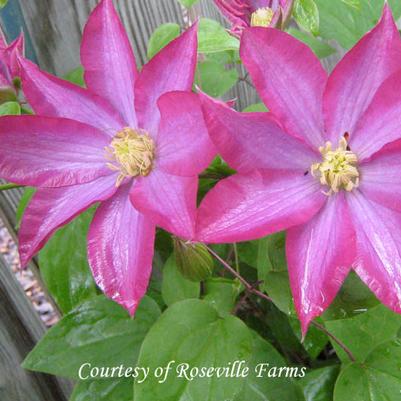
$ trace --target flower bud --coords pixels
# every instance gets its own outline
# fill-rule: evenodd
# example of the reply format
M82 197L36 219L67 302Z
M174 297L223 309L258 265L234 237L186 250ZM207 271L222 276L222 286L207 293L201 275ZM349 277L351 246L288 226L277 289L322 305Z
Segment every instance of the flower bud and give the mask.
M177 267L182 275L189 280L198 282L204 280L212 275L214 264L213 258L208 251L205 245L201 243L193 243L188 241L184 241L178 238L174 238L174 249Z

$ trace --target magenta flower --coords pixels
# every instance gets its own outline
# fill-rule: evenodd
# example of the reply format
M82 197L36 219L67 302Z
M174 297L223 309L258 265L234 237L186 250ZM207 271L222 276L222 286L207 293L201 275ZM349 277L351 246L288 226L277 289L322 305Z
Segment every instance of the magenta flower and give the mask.
M230 22L232 24L231 31L235 36L240 36L244 29L251 26L270 27L283 27L289 19L293 5L294 0L214 0L216 5Z
M108 296L121 304L132 314L146 291L151 271L155 230L155 224L185 239L193 238L196 208L197 174L207 166L213 156L213 147L209 141L198 98L191 90L197 58L197 34L195 25L166 47L138 72L128 38L110 0L102 0L91 15L85 28L81 50L81 60L85 70L85 79L88 89L83 89L41 71L29 61L21 60L23 89L37 116L5 117L0 119L0 176L10 181L39 188L25 213L19 234L21 263L25 266L30 258L40 250L55 230L95 203L102 202L97 209L88 234L88 255L91 268L97 284Z
M14 79L20 76L17 57L24 55L24 40L22 34L8 46L4 33L0 30L0 91L3 95L2 98L6 95L4 100L8 100L7 93L10 93L11 97L15 97L17 91L16 89Z
M396 312L401 313L401 56L401 38L387 5L381 20L342 60L329 77L309 48L285 33L274 29L248 28L242 36L241 57L270 113L238 113L204 96L202 101L211 136L222 157L239 173L222 181L206 196L199 210L198 240L213 243L252 240L278 231L287 230L286 247L290 280L296 308L305 334L311 320L322 313L332 301L352 267L382 302Z

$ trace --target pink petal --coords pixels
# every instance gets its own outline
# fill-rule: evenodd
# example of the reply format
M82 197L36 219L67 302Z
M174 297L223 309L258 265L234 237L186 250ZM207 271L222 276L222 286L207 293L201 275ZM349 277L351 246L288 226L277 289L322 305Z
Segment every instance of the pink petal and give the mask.
M299 172L277 171L255 171L245 174L238 174L221 181L207 194L198 211L197 240L212 243L219 243L245 241L259 238L275 232L284 230L292 226L301 224L312 218L326 202L327 198L322 192L318 181Z
M9 60L9 66L11 73L12 77L16 77L20 76L20 68L18 60L18 58L23 56L25 52L25 43L23 34L21 33L11 44L7 49Z
M194 24L192 27L170 43L151 59L143 68L135 85L135 106L138 118L139 126L149 131L153 135L157 135L160 118L160 114L157 105L157 101L161 95L167 92L174 91L191 91L194 77L197 59L197 24Z
M357 236L357 252L358 262L355 269L358 274L365 283L375 294L380 301L391 309L398 313L401 313L401 214L392 211L366 199L359 191L354 191L348 195L349 204L355 227Z
M323 142L322 98L327 79L327 75L319 61L310 49L304 44L284 32L268 28L248 28L243 32L240 52L241 58L250 74L259 93L269 110L273 112L291 135L305 140L315 147L321 146Z
M170 92L161 96L158 101L158 105L161 115L161 119L159 131L157 139L157 153L158 157L157 162L160 167L167 172L178 175L190 176L197 175L207 167L216 153L214 146L210 140L203 116L198 97L194 94L186 92Z
M0 118L0 176L5 179L22 185L50 187L56 187L83 183L91 181L99 177L111 174L111 170L106 167L105 148L109 143L109 138L102 132L88 125L65 119L48 118L36 116L8 116Z
M179 237L186 239L192 239L194 235L194 230L196 215L196 200L198 184L197 177L186 177L171 175L159 169L155 169L149 176L138 179L133 186L130 195L133 205L142 213L151 219L157 225Z
M102 0L90 16L84 30L81 48L81 61L85 71L85 81L89 89L98 95L107 99L116 110L120 111L127 126L136 127L137 123L134 107L134 84L138 73L134 55L128 37L111 0Z
M322 313L332 302L349 272L355 260L356 244L355 234L347 204L343 192L329 197L327 203L314 218L305 224L288 229L286 243L288 267L293 295L296 309L301 321L304 336L311 321Z
M64 117L85 123L101 129L105 132L112 136L120 129L124 127L124 121L118 113L103 99L84 89L42 71L33 63L24 59L20 59L22 73L23 89L28 101L36 113L42 115L52 117Z
M335 143L346 132L353 136L358 121L367 109L380 85L393 73L401 68L401 38L392 16L389 6L386 5L380 22L374 29L367 34L352 48L335 68L328 81L324 97L324 111L327 133L327 139Z
M148 218L136 210L131 204L129 198L130 185L125 185L111 198L100 205L91 224L88 236L88 256L93 275L97 284L107 296L120 304L133 315L141 299L146 292L152 269L153 250L155 233L155 228Z
M371 103L359 121L356 126L354 135L352 135L350 144L352 149L356 152L361 160L368 158L387 144L397 139L401 138L401 71L398 71L387 79L380 87L377 91Z
M366 197L388 208L401 212L401 139L387 145L359 166L359 170L361 175L360 190Z
M211 138L225 161L233 168L242 173L257 169L275 169L308 171L310 166L321 157L309 148L306 144L284 132L270 113L238 113L223 103L212 99L204 95L200 95L205 118Z
M102 177L89 183L59 188L42 188L38 189L28 206L24 214L19 232L19 249L21 262L22 266L26 266L30 259L41 249L56 230L63 225L66 224L83 211L96 202L102 201L112 196L116 192L115 183L116 178L112 175L106 177Z

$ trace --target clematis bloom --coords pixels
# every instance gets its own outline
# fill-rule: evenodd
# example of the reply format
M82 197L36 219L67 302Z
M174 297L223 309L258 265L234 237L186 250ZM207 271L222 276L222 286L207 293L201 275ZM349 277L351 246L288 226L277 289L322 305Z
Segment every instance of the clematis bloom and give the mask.
M0 102L11 100L15 100L16 96L18 93L18 85L15 80L20 75L18 62L17 60L18 56L22 56L24 53L24 39L22 34L9 45L8 46L4 33L0 30Z
M86 90L41 71L32 62L20 59L24 93L37 115L0 118L0 176L14 183L39 187L24 215L19 234L19 247L22 265L26 265L30 258L42 248L54 231L97 202L102 202L96 211L88 232L88 258L96 283L108 296L121 304L132 314L146 291L151 271L156 224L184 239L190 239L194 234L197 186L197 174L209 164L214 152L207 134L198 97L191 92L197 58L197 27L193 26L161 51L139 72L128 39L111 0L102 0L92 13L85 27L80 57L85 71Z
M292 0L214 0L216 4L223 14L230 22L232 24L231 31L235 36L240 36L244 29L251 26L270 27L283 28L290 17L294 1Z
M252 240L278 231L287 230L286 250L290 280L296 308L305 334L311 320L322 313L331 303L352 268L384 304L397 313L401 311L401 38L387 5L380 22L347 53L329 77L309 48L284 32L272 29L250 28L243 33L240 53L259 93L271 113L238 113L203 95L202 102L211 137L221 155L239 173L220 182L205 198L200 207L197 234L197 240L213 243Z

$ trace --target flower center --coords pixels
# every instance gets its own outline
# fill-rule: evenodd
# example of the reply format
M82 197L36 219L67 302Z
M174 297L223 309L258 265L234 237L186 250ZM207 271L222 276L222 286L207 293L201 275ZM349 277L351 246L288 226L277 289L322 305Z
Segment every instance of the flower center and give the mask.
M128 177L147 176L151 172L155 155L155 145L153 140L146 131L139 129L134 129L127 127L119 131L112 140L110 145L106 149L106 158L111 161L106 165L114 171L120 172L116 182L116 187L120 186L123 180Z
M330 187L328 195L339 192L339 190L343 189L347 191L351 191L355 188L359 186L360 175L357 166L358 160L356 154L352 152L349 148L346 138L344 137L339 141L339 145L336 150L332 150L332 146L331 142L327 142L326 145L319 148L321 154L323 159L321 163L314 163L311 167L311 174L320 180L321 184Z
M273 10L269 7L258 8L255 12L252 13L251 18L251 26L254 27L269 27L273 19L274 14Z

